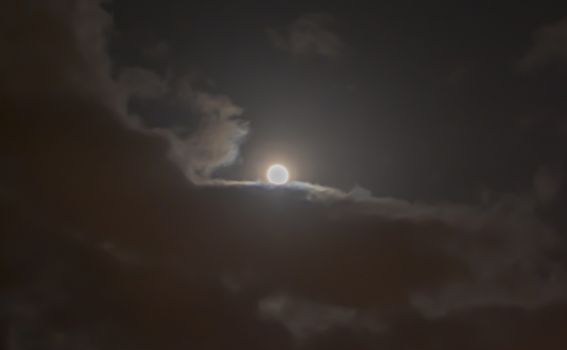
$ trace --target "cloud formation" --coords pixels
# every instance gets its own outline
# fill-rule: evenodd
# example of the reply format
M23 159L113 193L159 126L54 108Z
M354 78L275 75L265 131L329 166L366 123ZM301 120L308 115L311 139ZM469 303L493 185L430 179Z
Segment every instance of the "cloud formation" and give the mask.
M226 95L214 95L199 92L192 97L194 108L202 116L197 130L184 139L173 140L173 151L176 157L186 164L189 170L190 177L197 182L209 179L213 172L220 167L231 165L238 157L240 144L243 142L249 131L248 123L238 118L243 109L233 103Z
M340 37L335 31L336 21L335 17L326 13L316 13L301 16L291 23L287 28L280 30L270 30L269 34L275 47L288 52L293 56L317 56L335 59L340 57L344 52L346 45Z
M239 117L244 111L227 96L220 94L215 94L195 89L190 78L182 76L174 79L167 79L150 70L139 67L124 67L121 72L118 82L125 99L151 100L155 103L165 105L174 105L186 115L185 124L193 126L178 127L180 126L154 128L145 124L142 117L130 112L131 117L142 131L154 133L167 139L171 145L170 157L177 162L191 180L196 183L201 183L209 181L214 171L221 167L230 165L238 158L240 145L245 139L249 132L249 123ZM196 119L197 123L193 123L191 119Z

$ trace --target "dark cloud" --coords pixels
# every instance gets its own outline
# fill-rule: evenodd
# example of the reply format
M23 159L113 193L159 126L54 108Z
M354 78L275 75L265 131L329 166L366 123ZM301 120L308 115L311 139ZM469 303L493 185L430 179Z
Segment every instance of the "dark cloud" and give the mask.
M317 13L304 15L298 18L286 28L282 30L270 30L269 33L274 45L279 49L289 52L292 56L318 56L335 59L341 56L344 52L346 46L340 36L335 32L336 20L334 16L326 13Z
M529 51L518 63L518 67L523 70L530 70L555 62L567 62L567 19L563 19L556 22L544 26L536 31L533 35L533 44Z
M104 37L112 21L96 1L65 0L49 2L13 2L2 16L0 28L12 35L3 37L1 103L0 155L3 159L2 186L11 190L1 197L0 244L0 322L3 347L15 349L145 349L181 348L222 349L237 346L249 349L331 348L494 348L563 343L565 280L562 257L555 249L558 234L539 219L532 207L515 197L480 207L450 204L426 204L373 196L360 186L349 192L314 184L294 183L280 188L258 183L208 179L214 169L232 162L249 127L237 119L242 110L226 96L203 91L190 84L183 86L143 69L126 69L113 80ZM169 95L195 114L196 127L184 133L149 127L141 120L134 124L127 108L133 98L154 99ZM187 174L204 183L200 187L187 179Z

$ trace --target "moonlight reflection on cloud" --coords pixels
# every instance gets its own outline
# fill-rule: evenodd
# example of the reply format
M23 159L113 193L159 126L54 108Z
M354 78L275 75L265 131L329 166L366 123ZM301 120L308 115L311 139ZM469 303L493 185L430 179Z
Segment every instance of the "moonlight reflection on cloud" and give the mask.
M267 172L267 178L270 183L276 185L282 185L288 182L289 178L289 173L285 166L279 164L275 164L271 166L270 166Z

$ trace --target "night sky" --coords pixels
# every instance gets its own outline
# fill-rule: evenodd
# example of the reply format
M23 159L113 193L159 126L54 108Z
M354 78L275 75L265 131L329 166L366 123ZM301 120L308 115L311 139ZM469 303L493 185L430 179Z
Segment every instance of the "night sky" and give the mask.
M345 1L16 0L0 6L0 350L118 349L314 349L493 350L565 349L567 345L567 196L564 185L567 167L567 4L556 1L490 2ZM288 168L291 182L281 185L270 184L265 173L275 163Z

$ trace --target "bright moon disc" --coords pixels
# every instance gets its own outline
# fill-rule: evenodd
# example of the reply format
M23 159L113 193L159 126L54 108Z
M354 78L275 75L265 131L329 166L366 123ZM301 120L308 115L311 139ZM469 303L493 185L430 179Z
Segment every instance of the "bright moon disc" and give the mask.
M278 185L282 185L288 182L289 178L289 173L287 169L282 165L278 164L277 164L270 166L267 172L267 177L268 181L272 184Z

